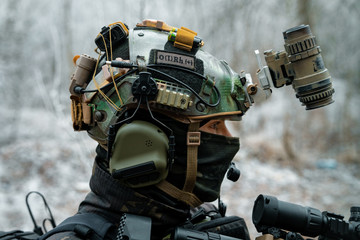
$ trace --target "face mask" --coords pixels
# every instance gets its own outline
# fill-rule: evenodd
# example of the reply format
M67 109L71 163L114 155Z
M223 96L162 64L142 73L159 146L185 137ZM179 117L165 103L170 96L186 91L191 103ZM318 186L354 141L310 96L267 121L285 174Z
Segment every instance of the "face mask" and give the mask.
M221 184L229 166L233 158L238 151L240 146L239 142L239 138L222 136L222 135L211 134L206 132L201 132L201 143L198 149L198 169L196 181L193 192L202 202L210 202L215 200L219 197ZM176 138L175 161L167 179L172 184L181 189L184 183L186 174L187 151L186 140L186 127L182 128L173 128Z

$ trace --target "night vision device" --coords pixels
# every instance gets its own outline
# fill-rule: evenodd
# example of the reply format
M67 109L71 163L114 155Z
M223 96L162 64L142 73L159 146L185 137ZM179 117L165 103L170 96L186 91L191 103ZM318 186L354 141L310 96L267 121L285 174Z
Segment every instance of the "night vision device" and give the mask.
M296 96L302 104L306 106L306 110L316 109L325 106L334 102L332 98L334 91L332 86L330 74L326 68L321 53L320 46L317 45L316 40L311 31L309 25L299 25L299 26L291 28L283 32L285 51L278 51L268 50L264 52L266 64L268 65L263 67L257 50L256 52L260 68L257 74L261 85L265 90L270 88L270 81L276 89L288 85L292 85L296 93Z

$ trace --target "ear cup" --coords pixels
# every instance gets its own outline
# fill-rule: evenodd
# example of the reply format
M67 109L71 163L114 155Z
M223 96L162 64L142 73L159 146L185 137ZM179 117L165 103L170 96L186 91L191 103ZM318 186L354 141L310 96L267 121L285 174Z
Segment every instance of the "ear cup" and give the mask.
M159 128L155 125L144 121L136 120L128 124L121 126L117 132L113 147L109 165L112 176L127 185L134 188L147 186L156 184L166 178L168 173L168 158L167 153L169 148L167 135Z

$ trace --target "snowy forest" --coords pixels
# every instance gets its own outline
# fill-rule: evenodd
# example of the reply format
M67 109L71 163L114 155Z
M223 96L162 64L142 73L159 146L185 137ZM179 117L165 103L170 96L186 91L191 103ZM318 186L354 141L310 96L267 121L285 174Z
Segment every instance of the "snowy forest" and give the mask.
M72 128L69 93L70 77L74 70L73 56L84 53L96 57L94 40L102 27L121 20L131 28L144 19L156 19L178 27L184 26L195 31L205 41L204 49L220 59L224 59L237 72L246 71L255 79L258 66L254 52L257 48L261 53L269 49L284 50L283 30L302 24L309 24L322 50L322 56L332 78L335 102L323 108L306 111L297 98L291 86L275 89L270 99L263 103L254 106L246 113L241 122L227 122L233 135L241 138L241 148L234 161L241 172L240 181L233 183L225 179L222 190L222 199L228 206L228 215L238 215L245 218L252 236L257 236L251 221L251 211L255 198L261 193L276 196L282 200L341 214L348 220L350 206L360 205L360 98L359 94L360 56L360 0L201 0L154 1L140 0L76 0L2 0L0 7L0 106L2 130L0 136L0 230L32 230L33 226L25 202L26 193L39 190L46 198L57 223L76 213L79 204L89 190L88 184L95 152L96 142L90 139L85 132L74 132ZM39 222L46 216L40 201L32 200L33 210Z

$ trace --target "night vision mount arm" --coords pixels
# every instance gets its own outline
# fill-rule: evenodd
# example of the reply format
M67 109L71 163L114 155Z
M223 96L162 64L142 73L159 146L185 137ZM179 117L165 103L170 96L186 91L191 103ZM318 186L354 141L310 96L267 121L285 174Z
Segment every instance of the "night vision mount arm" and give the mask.
M250 106L254 103L258 103L268 99L271 95L272 93L271 86L270 81L271 83L271 77L268 66L263 66L260 55L258 50L255 50L256 57L258 62L259 68L256 74L257 76L258 82L260 83L260 87L259 88L258 84L253 82L250 74L247 74L243 72L240 73L240 79L244 82L243 87L245 89L243 89L246 95Z
M296 96L302 104L306 106L306 110L311 110L325 106L334 102L332 98L334 91L329 73L322 59L320 46L318 46L312 34L309 25L302 25L286 30L283 34L285 45L285 51L280 51L276 52L272 50L264 51L265 59L267 65L263 66L258 49L255 52L259 67L259 69L256 74L261 88L254 84L249 74L240 74L241 77L246 79L246 92L250 103L263 101L269 98L271 94L271 85L276 88L292 85L296 93Z

